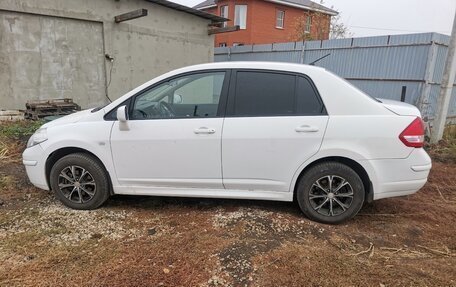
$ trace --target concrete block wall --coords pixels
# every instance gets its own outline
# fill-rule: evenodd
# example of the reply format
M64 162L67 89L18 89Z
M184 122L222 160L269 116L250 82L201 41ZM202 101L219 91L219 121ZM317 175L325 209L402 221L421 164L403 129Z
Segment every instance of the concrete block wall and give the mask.
M72 98L84 108L102 105L107 102L106 94L112 99L116 99L133 88L165 72L188 65L213 61L213 36L209 36L207 32L209 20L142 0L1 0L0 8L0 109L24 109L26 100L32 100L67 97ZM142 8L148 9L149 16L116 24L114 20L114 16ZM114 58L113 62L106 59L105 53Z

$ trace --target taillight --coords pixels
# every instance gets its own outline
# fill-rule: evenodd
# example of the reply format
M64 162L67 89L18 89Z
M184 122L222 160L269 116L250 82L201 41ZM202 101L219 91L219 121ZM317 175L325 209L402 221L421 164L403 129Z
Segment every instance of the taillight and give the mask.
M399 138L406 146L411 147L419 148L423 147L424 143L424 125L422 120L419 116L399 135Z

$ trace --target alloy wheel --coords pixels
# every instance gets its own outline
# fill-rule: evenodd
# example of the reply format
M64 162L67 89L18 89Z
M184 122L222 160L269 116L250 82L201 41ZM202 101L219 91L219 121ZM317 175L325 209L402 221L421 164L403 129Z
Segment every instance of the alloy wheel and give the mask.
M60 173L58 179L58 185L61 192L66 198L73 202L78 203L84 203L90 201L94 196L96 192L96 184L94 179L90 172L83 168L75 165L71 165L64 168Z
M340 215L349 209L352 204L354 195L352 187L348 181L342 177L334 175L328 175L318 179L311 187L309 193L309 200L313 209L320 214L326 216L336 216Z

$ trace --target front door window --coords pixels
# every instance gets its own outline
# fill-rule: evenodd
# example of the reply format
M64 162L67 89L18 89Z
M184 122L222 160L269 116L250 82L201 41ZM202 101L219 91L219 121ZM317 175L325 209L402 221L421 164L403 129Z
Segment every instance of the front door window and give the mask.
M147 91L136 97L131 114L130 119L134 120L157 119L182 118L204 118L217 116L218 106L223 84L225 72L209 72L207 73L193 74L180 77L161 84Z

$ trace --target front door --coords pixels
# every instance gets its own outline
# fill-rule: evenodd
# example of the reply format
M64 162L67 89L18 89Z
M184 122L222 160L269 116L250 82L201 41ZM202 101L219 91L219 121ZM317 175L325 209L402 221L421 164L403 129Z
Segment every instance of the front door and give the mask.
M182 75L157 84L133 97L129 104L129 119L125 126L117 120L113 126L111 137L112 156L119 184L125 186L155 187L212 188L223 188L221 169L221 135L223 122L222 105L226 88L224 84L227 72L223 71L209 71Z

